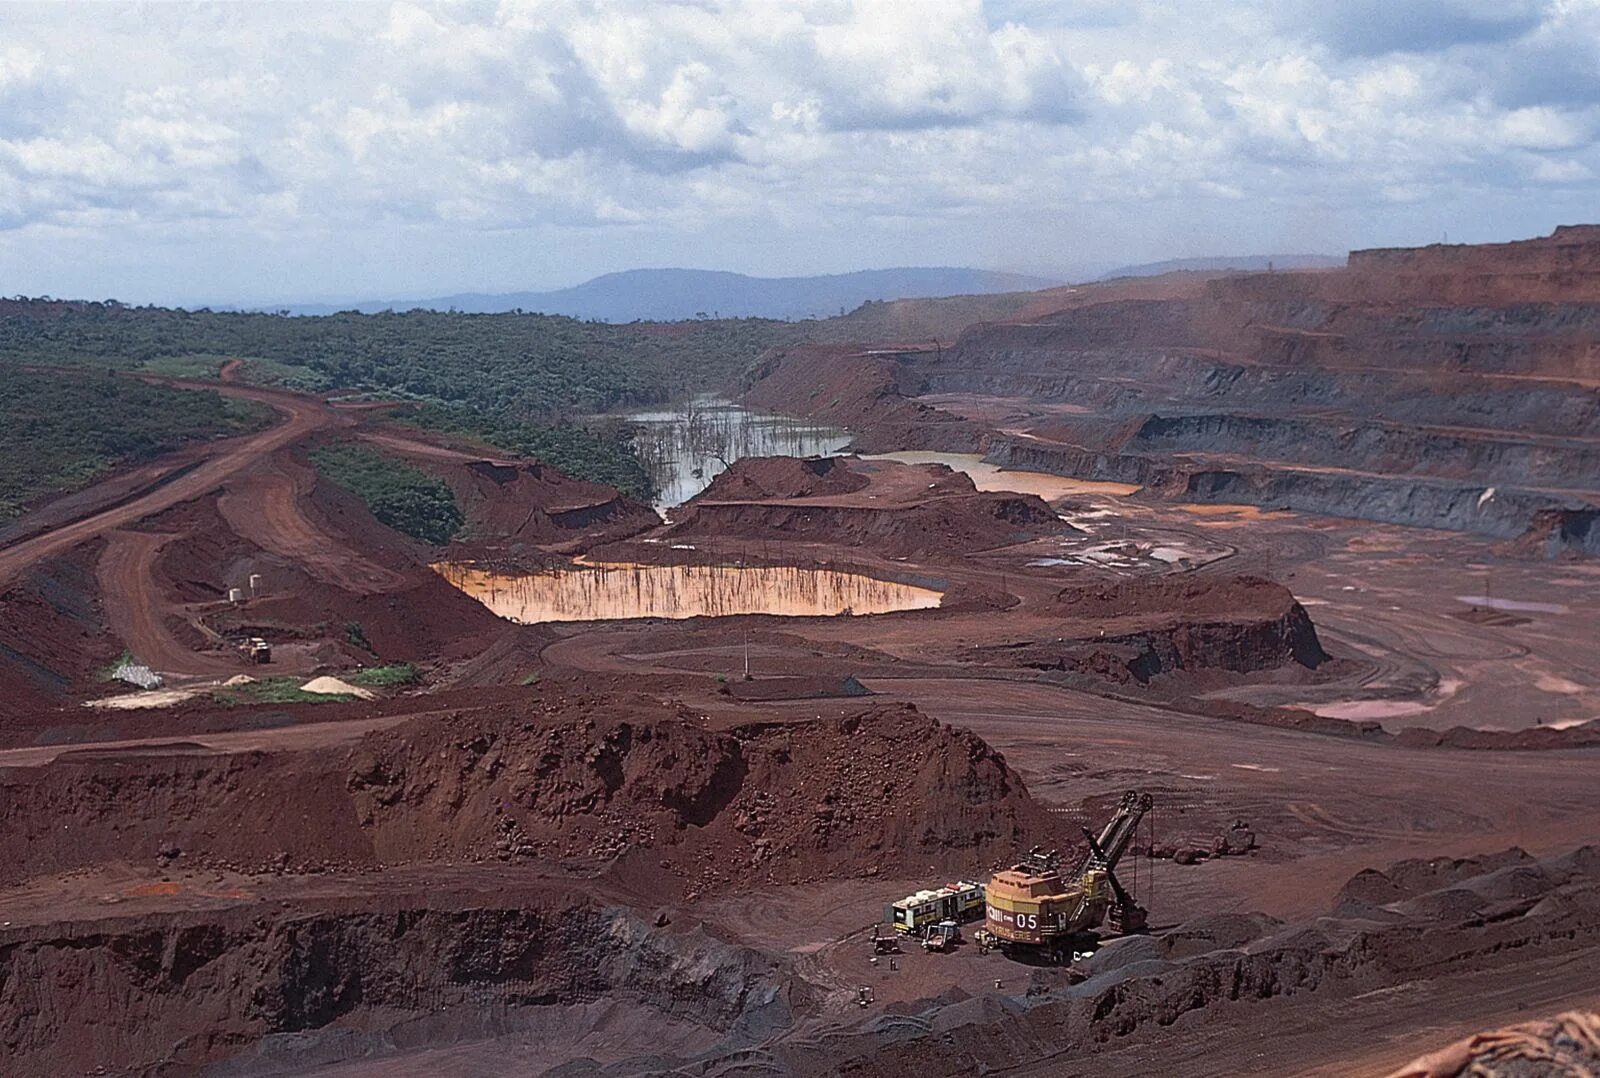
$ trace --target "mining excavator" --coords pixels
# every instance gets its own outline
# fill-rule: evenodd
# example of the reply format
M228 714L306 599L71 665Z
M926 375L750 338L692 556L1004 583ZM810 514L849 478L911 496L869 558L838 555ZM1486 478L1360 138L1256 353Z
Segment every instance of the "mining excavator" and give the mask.
M1120 935L1144 930L1146 913L1122 886L1114 871L1153 802L1149 794L1131 791L1123 795L1117 811L1097 837L1085 827L1088 851L1071 875L1063 875L1057 853L1036 847L1014 867L995 873L986 888L986 944L998 947L1005 953L1056 961L1071 955L1073 943L1101 926Z

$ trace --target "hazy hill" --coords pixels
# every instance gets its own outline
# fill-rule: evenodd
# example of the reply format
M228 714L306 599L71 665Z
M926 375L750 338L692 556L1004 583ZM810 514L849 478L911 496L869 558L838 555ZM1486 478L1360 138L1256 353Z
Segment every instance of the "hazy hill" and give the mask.
M1228 257L1208 257L1170 260L1122 267L1103 274L1098 280L1109 280L1121 277L1155 276L1171 272L1232 270L1243 271L1264 271L1270 268L1283 269L1313 269L1343 267L1346 263L1346 257L1314 254L1270 254Z
M579 285L554 291L495 294L469 293L418 300L376 301L342 305L291 305L287 309L296 314L313 315L353 309L369 313L385 310L425 309L471 313L492 313L520 310L615 322L684 320L704 316L798 319L834 316L872 300L1012 292L1045 288L1060 282L1041 278L969 268L898 268L822 276L765 278L721 271L678 269L639 269L603 275Z

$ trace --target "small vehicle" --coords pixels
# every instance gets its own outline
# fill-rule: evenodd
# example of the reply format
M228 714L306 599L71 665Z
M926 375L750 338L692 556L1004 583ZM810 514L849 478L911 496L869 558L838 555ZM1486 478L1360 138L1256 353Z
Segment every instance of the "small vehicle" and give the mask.
M886 935L879 934L877 926L874 926L874 934L872 938L872 952L876 955L900 954L899 937L892 931Z
M241 657L247 662L258 665L265 665L271 662L271 646L266 640L258 637L252 637L241 642L236 646Z
M924 950L930 953L947 953L953 950L962 938L959 924L951 919L928 927L923 942Z

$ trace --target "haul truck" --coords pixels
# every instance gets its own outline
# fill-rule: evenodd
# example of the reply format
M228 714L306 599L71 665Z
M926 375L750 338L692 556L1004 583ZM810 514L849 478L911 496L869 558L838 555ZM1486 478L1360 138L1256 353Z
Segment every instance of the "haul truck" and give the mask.
M1090 850L1073 874L1064 877L1056 854L1035 848L1017 865L994 874L986 889L986 930L996 946L1009 954L1029 954L1055 961L1071 953L1072 940L1102 925L1121 933L1142 931L1146 913L1120 885L1113 871L1135 835L1138 824L1152 804L1150 795L1131 791L1123 795L1118 811L1097 837L1085 828Z

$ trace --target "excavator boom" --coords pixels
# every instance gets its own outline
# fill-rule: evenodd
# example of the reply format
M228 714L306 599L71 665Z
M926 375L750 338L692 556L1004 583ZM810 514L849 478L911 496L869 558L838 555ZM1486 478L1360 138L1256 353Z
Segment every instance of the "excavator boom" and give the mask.
M1117 812L1102 830L1097 842L1092 844L1091 866L1114 869L1136 834L1138 825L1152 804L1151 794L1128 791L1123 796Z

